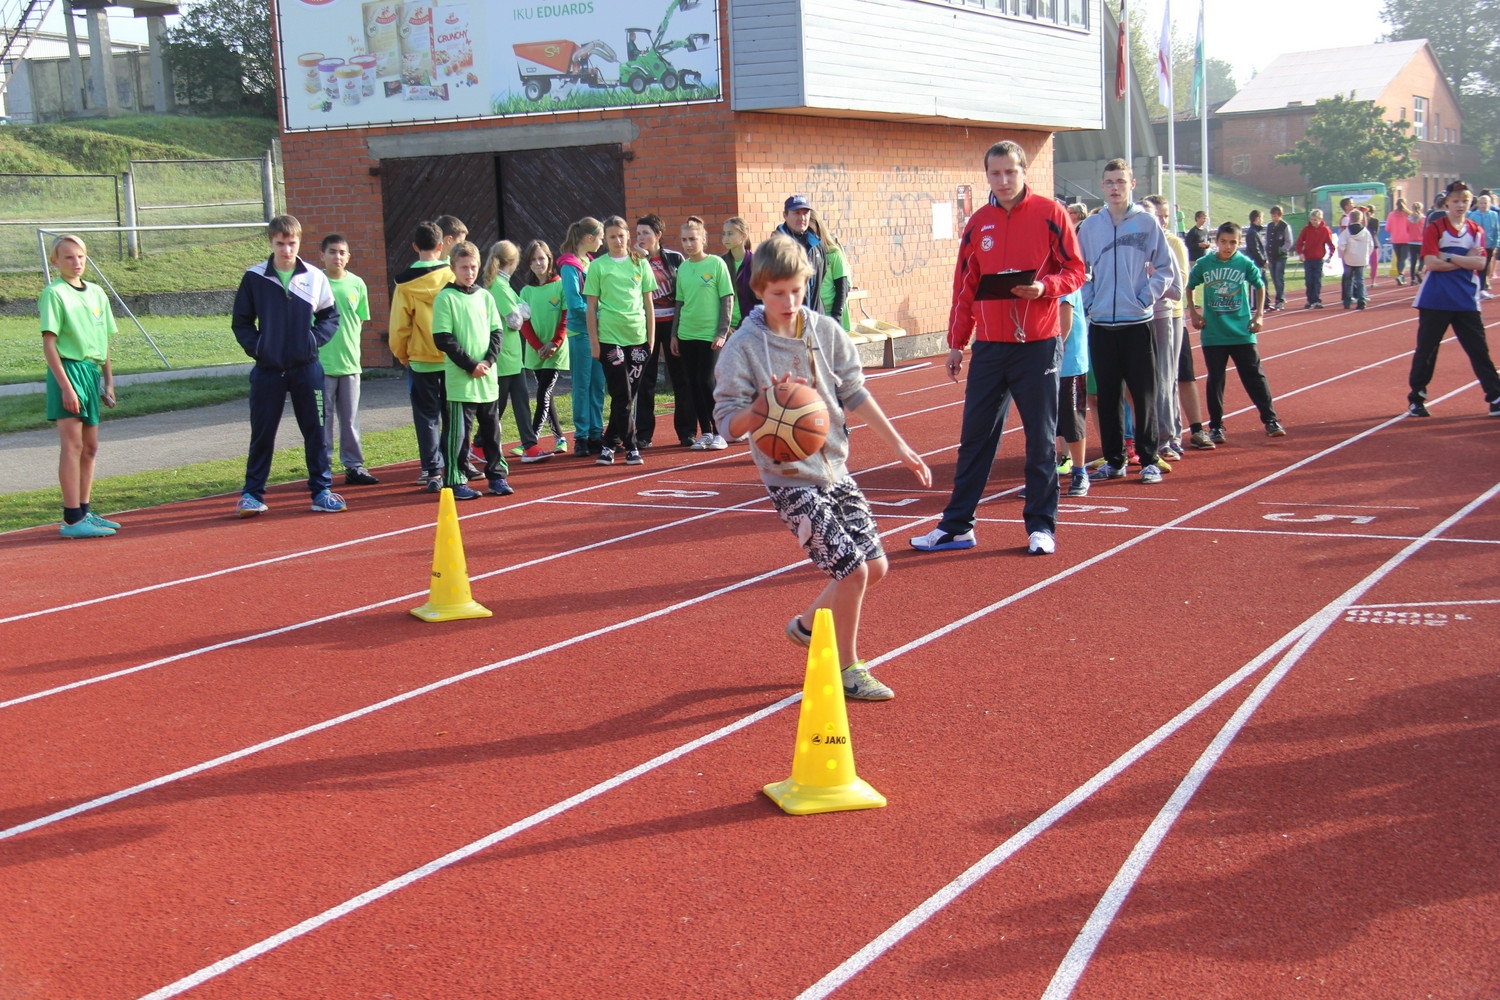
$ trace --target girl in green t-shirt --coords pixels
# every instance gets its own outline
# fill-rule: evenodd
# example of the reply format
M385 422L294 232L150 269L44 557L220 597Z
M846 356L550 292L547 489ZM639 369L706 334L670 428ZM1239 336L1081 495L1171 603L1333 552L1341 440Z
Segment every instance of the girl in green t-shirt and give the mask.
M531 402L523 369L522 341L519 331L524 318L518 310L521 301L511 284L511 278L521 258L519 249L512 241L502 240L493 244L488 252L481 283L489 292L504 323L502 346L496 367L499 383L499 395L496 419L501 419L508 402L521 439L520 450L523 457L539 443L529 420Z
M560 372L570 370L571 363L567 329L567 312L562 283L549 245L542 240L532 240L523 251L522 260L527 269L526 282L520 293L524 318L521 328L524 367L535 375L537 386L537 395L532 423L533 433L539 437L545 424L549 425L555 440L554 449L545 452L539 442L523 455L523 461L532 462L567 450L566 440L553 404L555 386Z
M700 434L691 445L692 450L722 450L728 447L713 418L714 394L714 370L718 352L728 336L735 297L729 270L722 258L706 254L707 232L703 220L691 215L683 225L680 238L685 260L678 268L676 285L677 319L670 347L673 354L680 357Z
M49 260L59 275L39 296L38 307L44 355L47 364L46 417L56 422L60 441L59 479L63 500L63 523L59 532L66 538L97 538L113 535L120 525L94 514L89 507L98 444L99 404L112 408L116 405L107 339L118 331L106 295L98 286L86 283L82 276L87 265L87 249L81 237L64 233L53 241Z
M612 216L603 222L607 255L597 258L588 268L583 290L587 305L587 321L592 353L601 363L610 400L610 414L604 437L604 446L595 464L612 465L615 450L624 448L626 465L644 464L637 446L632 412L641 375L655 343L655 321L652 294L657 285L644 254L631 247L631 229L622 217Z

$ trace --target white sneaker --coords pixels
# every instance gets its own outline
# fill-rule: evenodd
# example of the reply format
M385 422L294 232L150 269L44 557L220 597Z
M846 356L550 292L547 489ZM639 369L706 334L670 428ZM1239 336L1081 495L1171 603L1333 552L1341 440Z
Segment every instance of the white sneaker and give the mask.
M713 435L705 434L694 440L690 446L690 450L695 451L703 451L708 449Z
M948 534L940 529L934 529L927 534L909 539L909 543L914 548L924 551L935 551L958 550L972 548L977 544L974 532L971 530L955 535Z
M730 446L723 436L715 434L706 446L707 450L725 450Z
M1495 296L1490 291L1486 290L1481 290L1479 294L1484 299L1491 299Z
M1028 553L1035 555L1047 555L1054 554L1056 550L1055 537L1051 533L1041 530L1030 532L1028 543Z

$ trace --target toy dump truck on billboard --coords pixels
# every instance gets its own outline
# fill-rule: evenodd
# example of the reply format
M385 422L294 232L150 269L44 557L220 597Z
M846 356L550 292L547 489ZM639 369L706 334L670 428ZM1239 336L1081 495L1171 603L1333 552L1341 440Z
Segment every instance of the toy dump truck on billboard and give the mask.
M679 10L690 10L700 6L702 0L671 0L655 34L646 28L626 28L627 57L614 80L606 80L600 68L591 63L594 57L610 63L619 63L618 57L611 46L600 39L581 44L565 40L513 44L524 93L529 100L538 101L552 92L555 100L562 100L579 85L595 89L609 89L627 85L634 94L641 94L653 83L673 92L680 86L691 89L702 85L701 73L691 70L679 70L668 61L665 54L681 49L696 52L710 44L710 34L693 32L683 39L667 40L666 35L673 15Z

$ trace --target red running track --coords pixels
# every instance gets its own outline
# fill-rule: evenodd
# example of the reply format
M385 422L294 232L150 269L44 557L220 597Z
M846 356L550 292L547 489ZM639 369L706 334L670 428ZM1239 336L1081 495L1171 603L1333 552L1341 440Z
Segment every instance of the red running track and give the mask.
M1063 505L1056 557L1026 557L1017 502L1019 436L1007 435L971 552L918 555L904 541L932 525L950 484L961 393L931 364L881 374L870 383L905 435L933 463L938 489L920 491L870 436L855 432L855 466L886 531L894 571L869 597L861 646L899 698L849 706L859 772L891 800L888 809L791 819L758 791L788 773L803 659L780 631L819 583L769 509L744 452L651 451L643 469L601 469L569 457L517 470L517 496L461 507L473 591L495 619L428 626L406 613L423 600L435 505L397 470L335 519L301 514L295 486L271 491L271 515L239 523L214 499L130 513L120 536L80 553L43 528L6 536L0 651L0 997L966 997L1500 996L1500 837L1497 832L1500 421L1489 420L1456 343L1443 347L1430 421L1399 417L1415 322L1408 290L1385 287L1367 312L1274 315L1260 347L1289 437L1268 441L1231 379L1228 447L1188 456L1160 487L1114 481Z

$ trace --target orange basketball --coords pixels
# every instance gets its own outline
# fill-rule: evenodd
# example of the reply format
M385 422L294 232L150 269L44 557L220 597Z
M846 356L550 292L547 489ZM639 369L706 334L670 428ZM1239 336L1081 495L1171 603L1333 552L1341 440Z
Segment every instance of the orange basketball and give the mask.
M751 438L756 447L775 462L791 462L804 459L819 452L825 443L830 427L828 408L819 393L808 385L794 382L777 384L756 399L751 410L762 421L751 432Z

